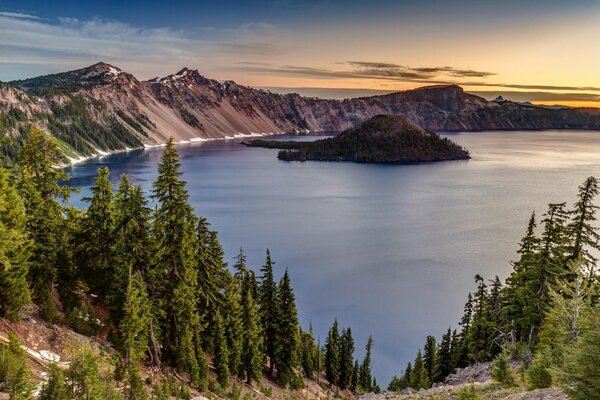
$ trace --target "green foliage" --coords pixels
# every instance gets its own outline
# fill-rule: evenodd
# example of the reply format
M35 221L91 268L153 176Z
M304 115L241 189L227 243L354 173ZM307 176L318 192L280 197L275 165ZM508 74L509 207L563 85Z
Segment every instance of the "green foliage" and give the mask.
M493 360L491 374L492 378L500 383L508 385L514 385L515 381L515 377L509 362L508 358L504 352L502 352Z
M241 367L238 375L242 378L246 378L246 383L251 384L253 380L258 381L262 378L262 361L263 355L262 351L263 345L257 307L251 290L246 283L247 288L242 301L242 348ZM244 281L248 281L249 277L247 273Z
M103 394L104 390L103 385L102 378L99 371L96 358L89 348L84 347L74 356L66 373L66 377L69 384L70 398L74 400L104 400Z
M26 227L26 220L23 203L9 177L8 172L0 166L0 316L14 321L18 319L20 310L31 301L27 280L28 268L28 261L30 254L30 243Z
M278 303L278 291L273 272L273 263L271 259L270 251L267 248L265 265L261 269L262 274L259 290L259 296L258 301L263 329L263 335L264 351L269 360L269 372L272 377L275 362L276 350L276 343L275 339L278 333L278 320L279 316Z
M51 364L49 368L47 379L46 383L42 386L39 397L39 400L70 400L70 393L65 378L63 370L55 364Z
M277 322L275 340L275 364L277 371L277 379L280 384L285 387L290 385L294 387L299 383L295 372L299 364L300 341L299 328L295 298L289 276L288 271L286 270L279 284L278 290L277 315Z
M345 389L351 386L352 382L352 375L354 371L354 360L353 356L354 350L354 338L353 340L351 329L348 327L342 331L340 342L340 357L339 380L338 385L341 389Z
M372 354L373 340L372 336L369 336L367 343L365 347L365 356L361 366L359 380L361 388L366 391L371 391L372 379L371 369L372 365Z
M554 365L551 358L550 351L548 348L541 348L536 354L531 364L527 370L527 385L529 389L549 388L552 384L552 378L551 369Z
M189 196L185 187L185 183L181 178L179 155L174 147L173 140L169 139L158 168L159 175L154 184L153 197L158 203L154 218L153 235L157 243L157 269L165 272L161 280L164 285L161 302L164 312L163 326L165 355L172 365L191 374L193 382L199 382L200 376L195 347L193 341L200 322L195 295L197 287L195 228L195 218L188 200Z
M61 232L63 228L63 208L61 203L69 198L72 189L59 183L68 179L68 175L54 167L63 161L63 157L54 141L36 128L32 128L28 135L26 144L19 154L18 189L25 208L28 234L33 243L31 255L29 259L29 281L34 293L35 297L43 307L43 315L51 321L57 318L55 306L52 297L52 291L59 268L63 260L59 259Z
M9 346L0 345L0 392L5 392L9 394L11 400L23 400L31 398L32 394L32 387L26 352L22 349L21 344L15 334L9 333Z
M224 323L223 319L218 311L217 312L215 318L215 344L214 363L217 375L217 380L223 389L227 389L229 382L229 352L227 346L227 340L226 340Z
M339 382L340 362L340 339L337 318L333 324L328 333L325 345L325 357L324 364L326 377L330 384L336 384Z
M585 312L581 322L582 322L580 334L577 341L567 346L564 356L564 364L559 368L555 369L553 375L557 380L571 396L575 400L593 399L600 398L600 306L595 305L593 309Z
M82 227L77 244L76 257L80 265L86 266L81 269L83 278L92 293L105 300L115 276L114 256L113 252L114 240L113 232L115 224L114 199L108 168L99 168L95 180L95 185L90 188L92 196L82 199L90 204L82 222Z
M472 384L458 391L457 390L458 398L460 400L480 400L481 398L477 392L476 387Z
M446 138L441 138L437 134L424 131L403 117L381 115L372 118L356 128L352 128L333 138L325 139L309 142L293 142L255 140L249 144L253 146L286 149L279 152L278 158L287 161L305 161L309 160L332 161L351 161L363 163L405 163L426 162L444 160L466 159L470 156L465 149Z

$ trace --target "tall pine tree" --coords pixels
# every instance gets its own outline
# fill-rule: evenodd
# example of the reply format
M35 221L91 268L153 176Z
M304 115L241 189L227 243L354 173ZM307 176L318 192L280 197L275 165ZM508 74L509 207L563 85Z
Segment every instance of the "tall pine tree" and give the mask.
M30 253L30 243L26 229L26 219L22 202L15 188L9 178L8 172L0 166L0 317L5 317L11 320L17 320L22 307L30 302L30 295L27 281L28 265Z

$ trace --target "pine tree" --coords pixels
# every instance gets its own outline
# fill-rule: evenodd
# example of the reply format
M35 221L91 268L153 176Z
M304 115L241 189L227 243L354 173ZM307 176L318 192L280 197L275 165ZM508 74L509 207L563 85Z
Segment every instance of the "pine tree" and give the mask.
M18 188L25 207L27 222L27 230L32 242L32 251L29 261L29 280L34 296L42 306L43 315L51 321L57 318L56 307L52 298L52 292L60 263L58 258L60 233L63 222L63 208L61 203L69 198L72 188L58 183L69 179L68 175L54 166L63 163L64 158L57 145L51 138L36 128L31 128L25 144L18 157Z
M173 144L173 140L169 139L158 168L159 175L154 184L153 197L158 204L155 214L153 230L157 246L157 269L165 271L162 301L165 318L163 327L164 347L167 359L181 370L189 372L196 384L200 379L197 350L194 344L200 321L197 308L196 293L197 287L195 221L184 182L181 178L179 155Z
M229 361L228 365L230 373L236 373L240 369L242 350L242 339L243 335L242 326L242 310L239 289L232 275L228 274L227 283L225 290L225 300L223 310L223 315L225 315L225 334L227 343L227 347L229 351Z
M366 391L370 391L371 389L372 378L371 374L372 354L373 340L372 336L369 336L367 343L365 347L365 356L361 368L361 377L360 375L361 387Z
M301 332L301 356L300 354L301 362L301 366L304 373L304 376L311 380L315 378L315 371L317 371L317 365L318 361L316 359L318 350L316 347L312 329L312 322L308 332Z
M352 372L351 385L351 387L355 390L357 390L359 386L360 374L360 366L357 359L356 361L355 359Z
M102 379L99 372L96 359L89 348L83 347L73 358L66 373L66 379L69 383L69 398L75 400L104 400L104 396L102 384Z
M113 252L114 238L113 234L115 217L112 187L108 168L99 168L95 180L95 184L91 189L92 196L84 198L83 201L91 203L82 222L82 229L80 233L80 240L78 246L78 259L84 279L91 291L103 300L107 298L114 275L114 261Z
M262 374L262 335L261 337L259 318L257 308L251 290L246 290L242 302L242 325L243 329L242 346L242 363L239 375L241 378L245 378L247 383L251 384L253 380L260 381ZM250 279L248 275L244 280Z
M273 372L276 348L276 338L278 327L278 300L279 302L277 288L273 272L273 263L271 259L270 251L267 248L265 265L261 269L262 275L259 290L259 306L264 336L264 352L269 361L269 375L273 377Z
M49 367L48 377L46 383L44 383L40 391L39 400L70 400L68 388L65 379L63 370L55 364L51 364Z
M451 330L449 327L447 331L443 336L437 351L432 379L431 380L432 383L439 382L443 382L448 375L453 372L452 351L451 347L452 345L452 335Z
M31 397L33 387L31 386L30 373L26 354L20 342L14 333L9 332L9 342L8 346L0 345L0 387L4 392L8 393L11 400L27 399Z
M119 329L121 337L121 352L123 356L123 361L126 373L126 386L124 391L127 399L132 400L138 400L147 398L147 394L140 373L140 363L145 357L145 355L148 350L150 322L152 318L150 302L147 295L145 284L139 271L133 273L130 268L127 288L124 305L123 316Z
M223 300L220 295L220 290L224 288L225 282L225 264L223 260L223 252L215 232L210 230L210 225L205 218L199 218L196 229L197 251L196 259L198 274L198 301L201 315L207 315L209 318L214 316L217 309L221 304Z
M354 340L352 336L351 328L349 327L342 331L340 342L340 361L339 388L344 389L351 386L353 367Z
M519 260L512 263L513 271L507 279L504 290L506 302L501 313L507 325L503 328L505 333L514 336L515 340L532 340L535 327L539 325L539 320L536 291L538 279L537 272L539 265L539 251L540 241L535 235L536 224L535 213L532 212L525 235L521 241L518 252Z
M282 386L295 385L298 381L295 371L299 364L299 352L300 348L299 327L295 298L289 276L288 271L286 270L278 286L277 319L278 323L276 328L275 343L275 366L277 370L277 380Z
M506 339L502 331L505 324L502 312L504 305L503 287L501 281L497 275L490 285L488 304L489 322L488 327L489 333L488 346L491 359L502 351L502 341Z
M593 202L598 193L598 184L596 178L591 176L579 187L578 200L574 206L573 210L569 212L571 217L571 221L566 228L568 236L572 239L572 243L569 248L569 258L573 260L581 257L589 265L595 265L597 258L590 253L590 250L600 250L600 236L596 231L592 223L597 220L595 215L598 208Z
M330 384L334 385L338 384L339 379L340 359L340 341L337 318L333 324L328 333L325 345L325 371L326 377Z
M227 341L225 333L224 321L219 312L217 310L215 317L215 343L214 364L217 375L217 380L221 387L225 389L228 387L229 381L229 354L227 346Z
M26 228L26 219L22 202L16 190L9 179L8 172L0 166L0 317L5 317L14 321L18 319L20 310L31 301L27 282L28 262L31 247Z
M421 351L419 350L416 359L415 357L414 365L410 373L409 386L415 390L423 388L429 388L430 384L427 378L427 372L425 368L423 360Z
M456 367L463 368L469 365L470 361L469 356L471 326L473 318L473 298L471 293L469 293L464 308L464 313L459 323L462 327L460 334L459 346L455 347L455 357Z
M111 307L111 320L118 322L122 317L122 312L124 301L124 296L127 291L130 269L135 274L139 272L147 285L146 291L150 293L156 292L154 281L156 273L152 265L152 255L154 251L152 240L150 236L150 225L151 211L148 206L141 187L132 185L127 176L123 175L120 182L114 205L115 222L113 255L114 253L113 275L108 298L108 302Z
M476 275L475 280L477 284L477 290L474 297L473 318L470 329L469 340L469 352L471 360L477 362L490 360L488 343L490 335L489 332L489 302L487 286L484 280L480 275Z
M427 376L428 382L433 382L434 376L435 364L437 356L437 346L435 337L431 336L427 336L426 341L424 348L423 358L424 366Z

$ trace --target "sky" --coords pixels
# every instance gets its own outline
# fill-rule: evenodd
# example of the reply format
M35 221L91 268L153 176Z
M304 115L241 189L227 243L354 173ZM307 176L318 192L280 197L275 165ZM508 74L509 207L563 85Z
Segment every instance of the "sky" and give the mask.
M401 90L435 84L459 84L467 90L490 98L500 94L517 101L531 100L537 103L600 107L600 0L519 0L394 1L282 0L243 1L223 0L211 2L178 0L160 1L147 0L61 1L0 0L0 81L8 81L84 67L100 61L108 62L143 79L169 75L184 67L195 68L207 77L233 80L242 84L282 91L297 91L303 94L336 98Z

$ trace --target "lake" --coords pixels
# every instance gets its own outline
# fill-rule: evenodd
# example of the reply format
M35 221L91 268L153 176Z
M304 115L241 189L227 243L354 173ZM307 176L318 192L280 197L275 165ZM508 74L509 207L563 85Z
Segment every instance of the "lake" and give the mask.
M482 132L445 135L471 150L472 160L418 165L369 165L323 162L287 162L276 160L277 150L245 147L236 141L219 141L179 145L184 175L195 211L206 217L219 234L230 263L241 245L245 248L250 265L257 269L262 265L266 247L271 250L278 277L289 268L303 327L307 330L310 320L323 342L332 321L336 317L342 326L352 326L358 356L362 358L368 335L374 335L374 373L383 386L413 358L429 333L439 337L450 326L455 327L462 312L467 293L474 288L473 277L477 272L490 279L497 275L504 279L510 271L510 265L532 210L541 216L549 202L574 202L578 185L589 175L600 175L600 132L564 131ZM122 153L88 161L67 169L72 176L71 184L83 190L72 202L81 206L80 197L88 194L97 167L109 167L115 185L122 173L127 173L148 192L155 177L162 149L154 148Z

